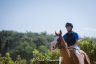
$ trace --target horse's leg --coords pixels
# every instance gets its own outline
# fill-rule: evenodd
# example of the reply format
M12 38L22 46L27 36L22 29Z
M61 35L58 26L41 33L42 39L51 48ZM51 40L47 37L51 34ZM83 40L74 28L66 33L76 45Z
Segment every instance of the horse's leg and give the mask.
M66 64L68 63L65 63L64 59L62 58L64 57L59 57L59 64Z
M62 60L62 57L59 57L59 64L61 64Z

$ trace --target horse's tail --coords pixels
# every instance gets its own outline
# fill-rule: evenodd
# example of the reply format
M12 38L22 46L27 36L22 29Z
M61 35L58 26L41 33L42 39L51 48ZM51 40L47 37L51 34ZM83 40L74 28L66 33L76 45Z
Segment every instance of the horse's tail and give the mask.
M83 51L80 52L84 55L84 64L91 64L90 61L90 60L87 54Z

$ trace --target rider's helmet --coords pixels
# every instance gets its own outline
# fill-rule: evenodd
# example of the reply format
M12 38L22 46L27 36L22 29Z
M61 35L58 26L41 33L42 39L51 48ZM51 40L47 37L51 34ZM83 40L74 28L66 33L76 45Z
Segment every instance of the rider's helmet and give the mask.
M73 27L72 23L68 23L68 21L65 26L66 27L71 26L73 29Z

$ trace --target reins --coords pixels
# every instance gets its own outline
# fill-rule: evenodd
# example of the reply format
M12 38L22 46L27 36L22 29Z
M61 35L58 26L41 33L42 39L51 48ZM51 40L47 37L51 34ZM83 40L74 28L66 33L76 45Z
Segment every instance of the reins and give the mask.
M78 49L65 46L61 46L58 48L62 49L66 48L67 49L77 50L80 54L80 51Z

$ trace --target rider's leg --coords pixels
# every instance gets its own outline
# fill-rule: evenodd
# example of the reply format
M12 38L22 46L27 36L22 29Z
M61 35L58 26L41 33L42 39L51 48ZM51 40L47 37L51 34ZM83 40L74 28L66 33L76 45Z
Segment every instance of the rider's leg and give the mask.
M80 54L80 47L78 46L74 47L76 48L75 53L76 56L78 57L80 64L84 64L84 56Z

